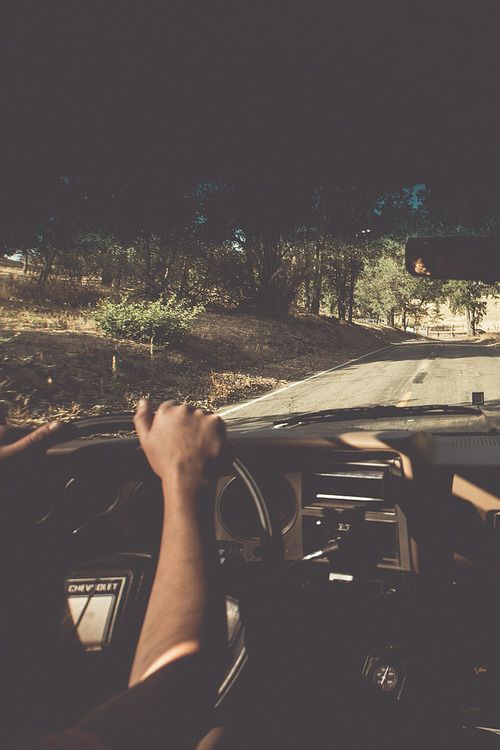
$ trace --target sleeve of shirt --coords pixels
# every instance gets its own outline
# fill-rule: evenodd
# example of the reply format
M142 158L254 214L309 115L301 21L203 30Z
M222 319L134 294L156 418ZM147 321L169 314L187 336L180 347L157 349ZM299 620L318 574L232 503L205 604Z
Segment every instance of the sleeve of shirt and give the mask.
M207 676L211 672L203 666L203 657L196 655L180 659L166 666L129 690L124 691L90 713L69 730L43 738L33 743L14 745L9 750L186 750L192 750L208 730L215 694L213 683Z

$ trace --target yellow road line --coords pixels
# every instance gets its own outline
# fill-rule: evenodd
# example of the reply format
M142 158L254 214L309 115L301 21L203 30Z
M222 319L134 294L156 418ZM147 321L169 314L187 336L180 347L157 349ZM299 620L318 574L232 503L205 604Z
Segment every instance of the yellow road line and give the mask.
M271 391L259 397L253 399L233 406L217 413L222 417L253 405L259 402L266 400L298 386L309 381L337 370L341 370L347 366L354 363L365 359L376 353L399 346L406 346L406 342L399 344L390 344L356 358L352 359L328 369L314 374L303 379L288 384L280 388Z
M395 405L399 407L407 405L412 396L412 392L410 391L406 391L408 392L404 393L401 399L401 400Z

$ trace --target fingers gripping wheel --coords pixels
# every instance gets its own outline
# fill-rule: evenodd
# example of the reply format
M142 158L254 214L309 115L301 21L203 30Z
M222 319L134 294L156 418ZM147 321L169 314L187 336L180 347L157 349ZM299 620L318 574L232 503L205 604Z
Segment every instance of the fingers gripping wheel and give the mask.
M275 567L280 565L283 558L281 534L276 527L266 499L266 494L248 464L231 443L225 442L218 458L211 462L209 472L212 480L231 469L245 485L254 504L260 528L261 556L262 563ZM81 443L78 438L134 431L133 414L119 414L87 418L76 420L66 425L54 435L49 453L59 453L58 446L63 446L63 452L68 453L70 441L76 440L75 451L85 450L86 442ZM218 691L217 706L221 704L236 683L248 659L245 644L244 626L241 620L238 603L233 597L227 597L228 630L230 635L228 646L229 654L229 665ZM215 495L216 481L211 481L209 502L215 507ZM130 441L125 441L123 458L125 462L130 454ZM94 454L100 444L94 441L87 441Z

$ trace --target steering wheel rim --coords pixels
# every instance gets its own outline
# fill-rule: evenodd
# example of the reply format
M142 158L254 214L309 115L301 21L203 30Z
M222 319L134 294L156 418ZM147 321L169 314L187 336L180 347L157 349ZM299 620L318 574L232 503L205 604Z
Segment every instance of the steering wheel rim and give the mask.
M217 468L230 464L235 474L242 480L250 495L256 509L260 527L261 561L274 567L283 562L283 553L281 545L281 534L274 522L263 491L247 461L229 440L225 441L221 454L212 467L211 476L218 475ZM48 454L67 443L80 438L120 431L135 432L132 412L75 419L65 424L51 438ZM219 686L215 708L221 705L235 685L248 660L248 655L245 643L245 627L239 614L236 627L240 634L237 640L239 647Z

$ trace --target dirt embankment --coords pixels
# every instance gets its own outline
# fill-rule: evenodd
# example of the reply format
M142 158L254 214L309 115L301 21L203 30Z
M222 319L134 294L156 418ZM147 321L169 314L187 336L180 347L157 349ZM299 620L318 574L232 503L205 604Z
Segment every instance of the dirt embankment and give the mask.
M115 342L100 335L85 316L75 314L35 313L12 304L0 309L0 403L14 421L94 414L132 408L139 395L148 393L156 400L171 396L213 408L252 397L278 386L392 343L411 338L402 332L382 326L349 324L311 316L293 316L280 320L235 313L208 313L201 315L182 346L174 350L157 350L152 357L148 346L127 342Z
M485 332L480 335L479 338L471 338L476 341L484 345L489 345L500 346L500 332Z

